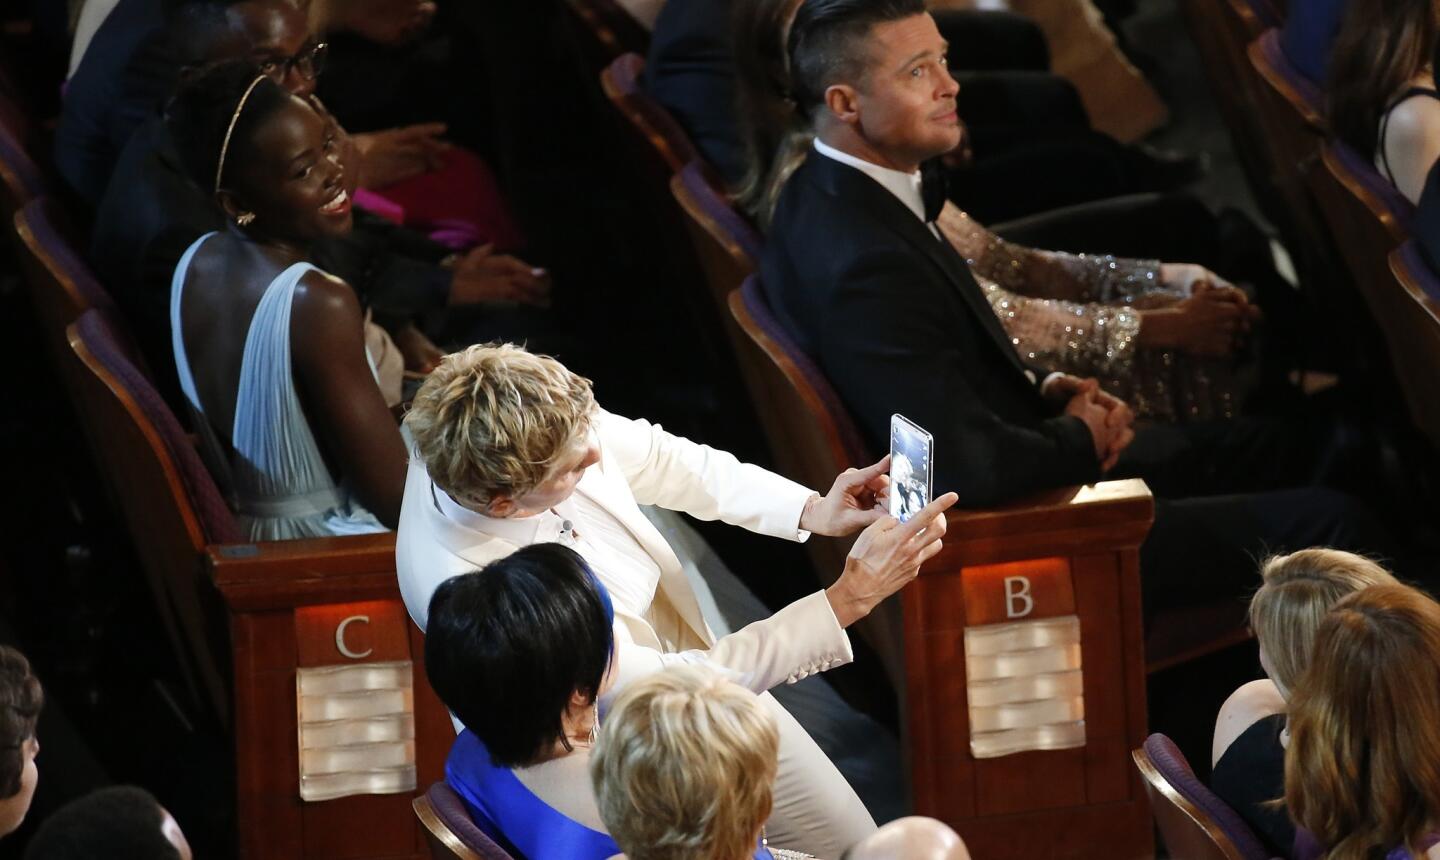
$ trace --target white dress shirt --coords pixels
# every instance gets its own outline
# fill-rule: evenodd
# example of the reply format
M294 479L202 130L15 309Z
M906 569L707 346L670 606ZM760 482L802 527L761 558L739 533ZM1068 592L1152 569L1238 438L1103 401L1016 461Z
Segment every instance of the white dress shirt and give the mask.
M920 170L908 173L874 164L834 148L817 138L813 142L814 149L820 154L861 171L890 192L924 223L925 209L922 188L922 175ZM943 239L936 225L932 222L926 224L937 239Z

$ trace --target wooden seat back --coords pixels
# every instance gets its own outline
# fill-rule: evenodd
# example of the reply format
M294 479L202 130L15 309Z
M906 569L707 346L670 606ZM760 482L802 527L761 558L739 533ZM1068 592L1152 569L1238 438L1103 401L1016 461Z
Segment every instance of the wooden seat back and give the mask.
M587 66L593 70L603 69L617 58L625 54L646 55L650 42L650 34L642 24L614 0L564 0L575 25Z
M1407 238L1414 207L1368 162L1343 143L1331 142L1323 147L1320 165L1310 178L1310 184L1355 289L1378 328L1389 365L1409 407L1412 419L1421 427L1432 423L1428 416L1434 413L1434 367L1416 363L1428 360L1426 328L1416 314L1416 302L1396 284L1389 257Z
M512 856L492 840L473 822L461 798L444 782L437 782L424 794L414 799L413 804L416 815L426 830L434 860L512 860Z
M670 191L683 214L685 226L705 277L711 298L728 318L728 296L740 287L744 279L756 271L764 239L718 189L702 163L691 162L669 179Z
M1284 55L1278 29L1269 29L1249 46L1247 53L1258 80L1256 109L1273 168L1273 184L1282 202L1285 245L1292 254L1301 283L1325 330L1318 332L1314 352L1349 367L1369 368L1376 334L1372 330L1356 338L1353 323L1359 314L1363 320L1363 305L1350 278L1320 202L1316 200L1312 185L1321 171L1321 151L1328 128L1323 115L1323 96L1319 88L1300 74Z
M68 341L81 367L73 394L80 413L86 417L86 433L98 457L101 474L120 510L146 573L157 607L185 668L192 695L222 723L229 721L228 661L223 608L204 575L203 560L207 546L237 542L242 539L232 514L185 432L150 381L131 358L113 318L101 309L88 309L67 327Z
M1170 856L1187 860L1269 860L1269 855L1253 832L1239 815L1197 779L1184 756L1166 736L1156 733L1132 753L1136 767L1144 780L1155 820Z
M56 200L47 196L38 196L25 203L13 216L20 259L43 336L63 374L72 356L65 328L88 309L99 309L116 321L120 317L113 300L84 261L76 244L76 233L65 212ZM132 359L138 355L127 330L121 329L114 333Z
M1409 365L1401 376L1411 414L1417 426L1436 447L1440 450L1440 399L1435 396L1434 368L1440 367L1440 278L1415 241L1411 239L1390 253L1388 261L1398 295L1394 299L1397 311L1394 323L1397 327L1391 334L1403 349L1397 351L1397 360L1404 360Z

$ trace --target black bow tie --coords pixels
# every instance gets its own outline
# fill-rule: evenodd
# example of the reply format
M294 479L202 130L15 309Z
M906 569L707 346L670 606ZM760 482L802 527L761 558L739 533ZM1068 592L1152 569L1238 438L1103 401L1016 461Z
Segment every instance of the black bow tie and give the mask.
M924 219L928 224L937 221L946 200L946 170L940 158L935 158L921 164L921 190L924 209Z

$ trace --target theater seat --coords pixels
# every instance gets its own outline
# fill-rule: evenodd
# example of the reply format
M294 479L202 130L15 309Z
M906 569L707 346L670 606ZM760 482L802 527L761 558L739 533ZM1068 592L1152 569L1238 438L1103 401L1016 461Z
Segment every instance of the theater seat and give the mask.
M564 0L571 14L584 55L592 69L603 68L619 56L629 53L644 55L649 51L650 32L615 0Z
M726 316L729 295L740 286L744 279L756 270L763 246L763 238L720 191L703 163L693 160L670 179L670 191L684 215L685 225L710 291L711 297Z
M1436 369L1440 367L1440 277L1425 258L1416 240L1409 240L1392 252L1388 258L1400 317L1395 322L1402 327L1395 332L1395 341L1403 346L1403 359L1407 367L1402 377L1411 414L1417 426L1436 447L1440 450L1440 397L1436 396Z
M433 860L512 860L512 855L489 838L474 822L460 797L445 782L436 782L424 795L414 798L413 805L416 815L426 830Z
M1326 217L1328 204L1314 195L1314 182L1322 179L1321 150L1328 128L1323 113L1323 93L1291 65L1282 48L1278 29L1270 29L1248 47L1247 53L1258 80L1256 112L1269 147L1269 161L1274 168L1273 184L1282 199L1286 217L1279 223L1288 229L1284 243L1294 258L1302 286L1326 328L1316 333L1312 351L1340 369L1369 369L1376 348L1373 330L1358 336L1353 321L1364 313L1337 242L1345 237L1333 233Z
M39 169L18 140L7 128L0 126L0 216L8 223L19 209L32 199L44 193L45 188L43 178Z
M62 207L51 197L37 196L14 213L14 226L19 244L20 258L45 341L50 345L53 357L62 370L72 359L65 328L86 310L99 309L115 320L120 319L115 303L82 258L75 242L75 231ZM138 353L127 331L121 328L114 333L127 355L138 361Z
M151 382L128 356L114 323L104 311L91 308L68 327L68 336L79 370L73 395L98 458L99 474L116 500L197 706L191 712L234 736L239 856L284 860L313 856L368 858L409 857L424 842L409 802L415 785L440 779L454 732L446 711L424 679L422 636L409 620L399 596L392 533L256 543L246 540L202 459ZM380 746L402 758L376 763L368 753Z
M927 564L897 600L888 601L857 626L881 655L904 702L906 751L915 813L938 818L958 830L976 858L1067 856L1075 845L1106 845L1110 856L1149 857L1152 836L1148 813L1127 756L1145 735L1145 670L1139 599L1138 550L1153 517L1153 503L1143 481L1121 481L1052 491L996 509L949 512L944 550ZM751 392L783 474L818 486L847 465L876 459L818 365L795 345L770 312L757 278L751 277L729 297L730 310L750 346L741 358L750 364ZM1025 636L1042 617L1077 626L1083 678L1084 744L1003 754L986 749L988 729L971 721L992 719L994 712L973 717L968 635L983 627L991 635ZM1010 612L1003 605L1001 583L1054 588L1055 612L1028 620L1036 604ZM817 569L838 574L845 543L814 537L806 544L812 553L833 553L833 559Z
M1170 857L1180 860L1270 860L1270 855L1253 831L1237 813L1196 778L1186 758L1168 737L1157 733L1148 737L1143 745L1132 753L1135 765L1144 779L1156 822Z

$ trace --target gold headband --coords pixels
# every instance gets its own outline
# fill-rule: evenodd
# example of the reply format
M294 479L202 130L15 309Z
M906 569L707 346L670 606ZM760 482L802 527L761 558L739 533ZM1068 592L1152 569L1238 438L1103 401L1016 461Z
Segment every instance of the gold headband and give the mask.
M229 145L234 131L245 105L253 91L259 83L267 78L263 75L258 75L247 88L240 99L230 121L222 143L215 178L215 193L219 192Z

